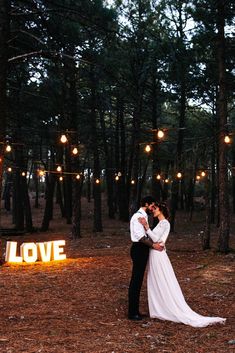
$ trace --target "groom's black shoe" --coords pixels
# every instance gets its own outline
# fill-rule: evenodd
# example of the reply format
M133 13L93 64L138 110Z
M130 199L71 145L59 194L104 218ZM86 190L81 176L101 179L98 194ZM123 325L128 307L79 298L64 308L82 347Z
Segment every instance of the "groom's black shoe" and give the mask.
M138 314L134 315L129 315L128 318L129 320L138 321L142 320L142 316Z

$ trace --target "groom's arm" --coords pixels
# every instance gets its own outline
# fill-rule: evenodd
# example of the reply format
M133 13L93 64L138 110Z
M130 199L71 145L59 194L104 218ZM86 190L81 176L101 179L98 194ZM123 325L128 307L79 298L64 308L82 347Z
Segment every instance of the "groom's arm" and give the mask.
M145 236L143 237L138 241L143 243L151 248L153 248L153 244L154 244L151 238Z

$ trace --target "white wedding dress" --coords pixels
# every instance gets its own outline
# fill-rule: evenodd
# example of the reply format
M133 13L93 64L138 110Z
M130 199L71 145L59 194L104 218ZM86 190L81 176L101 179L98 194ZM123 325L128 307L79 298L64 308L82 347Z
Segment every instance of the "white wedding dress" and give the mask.
M151 318L157 318L161 320L169 320L174 322L183 323L195 327L205 327L214 323L224 323L226 319L218 317L208 317L200 315L193 311L188 305L185 300L168 256L165 249L162 251L151 249L150 251L149 258L147 280L148 303L149 307L149 313ZM170 223L165 219L160 221L152 232L150 229L146 232L154 242L161 242L165 244L167 238L170 230Z

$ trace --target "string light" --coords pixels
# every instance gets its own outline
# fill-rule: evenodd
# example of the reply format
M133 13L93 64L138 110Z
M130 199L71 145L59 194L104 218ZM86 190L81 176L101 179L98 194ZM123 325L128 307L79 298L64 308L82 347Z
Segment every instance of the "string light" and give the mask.
M77 181L78 180L80 179L80 175L78 173L76 176Z
M135 180L132 179L131 182L132 186L133 185L135 184Z
M63 177L61 175L59 178L60 181L63 181Z
M201 174L202 177L205 177L206 175L205 171L202 171Z
M60 166L59 166L56 168L57 172L61 172L62 171L62 167Z
M76 147L74 147L72 151L73 156L74 155L77 155L78 153L78 148Z
M11 152L12 149L10 145L8 144L5 149L7 153L8 152Z
M12 168L10 167L8 167L7 170L8 172L12 172Z
M161 175L159 173L156 177L157 180L160 180L161 179Z
M60 138L60 140L63 144L67 142L68 140L65 134L62 134Z
M227 144L231 143L231 139L227 134L224 138L224 142Z
M20 174L24 177L27 175L25 174L27 173L23 172Z
M178 179L181 179L182 177L182 173L180 172L178 172L177 175L176 175Z
M199 176L198 174L196 177L196 181L197 179L199 181L201 178L200 174Z
M157 135L158 138L161 139L163 138L165 134L163 130L158 130Z
M149 153L151 150L151 146L149 144L145 146L145 152Z
M169 179L165 179L164 181L165 183L169 183Z
M97 178L95 181L95 182L97 185L100 184L100 180Z
M38 172L39 176L44 176L45 174L46 173L42 170L39 170Z
M119 176L117 174L115 177L116 182L117 181L119 180Z

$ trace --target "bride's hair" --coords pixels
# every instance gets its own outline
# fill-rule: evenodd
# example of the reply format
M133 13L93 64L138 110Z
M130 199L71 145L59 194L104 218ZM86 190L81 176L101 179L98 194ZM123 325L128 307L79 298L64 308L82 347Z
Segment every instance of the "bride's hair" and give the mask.
M161 202L157 204L157 206L167 220L168 218L169 220L170 216L169 209L168 208L166 204L167 203Z

